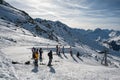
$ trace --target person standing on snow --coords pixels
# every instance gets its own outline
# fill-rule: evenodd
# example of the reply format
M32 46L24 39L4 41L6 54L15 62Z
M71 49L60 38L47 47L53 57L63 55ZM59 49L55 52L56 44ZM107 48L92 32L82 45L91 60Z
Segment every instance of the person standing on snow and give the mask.
M73 54L71 46L70 47L70 54L73 58Z
M58 45L56 45L56 53L58 56Z
M34 59L35 49L33 46L32 51L32 59Z
M77 52L76 56L79 58L80 54L81 53Z
M42 55L43 51L41 47L39 50L39 59L41 63L42 61Z
M53 66L51 65L53 57L52 50L50 50L50 52L48 54L49 59L48 66Z
M80 58L80 53L78 51L76 55L82 62L84 60Z
M34 65L37 66L38 66L38 60L39 58L38 49L37 49L34 55Z
M60 55L61 50L59 46L58 50L58 54L60 57Z
M63 45L62 52L64 55L64 47Z

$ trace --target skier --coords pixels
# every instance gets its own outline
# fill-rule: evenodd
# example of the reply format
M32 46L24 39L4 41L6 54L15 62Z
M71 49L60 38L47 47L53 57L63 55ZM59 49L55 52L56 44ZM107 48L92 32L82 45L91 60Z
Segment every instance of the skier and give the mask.
M64 55L64 47L63 45L62 52Z
M59 46L58 50L58 54L60 57L60 55L61 50Z
M33 46L32 51L32 59L34 59L35 49Z
M98 58L96 54L95 59L97 62L98 60Z
M76 55L79 59L79 57L80 55L78 51Z
M72 49L70 45L70 55L73 57Z
M56 53L58 56L58 45L56 45Z
M39 59L41 63L42 61L42 55L43 51L41 47L39 50Z
M80 53L78 51L76 55L82 62L84 60L80 58Z
M50 50L50 52L48 54L49 59L48 66L53 66L51 64L53 57L52 50Z
M38 66L38 57L39 59L38 49L36 49L36 52L34 54L34 65L37 66Z

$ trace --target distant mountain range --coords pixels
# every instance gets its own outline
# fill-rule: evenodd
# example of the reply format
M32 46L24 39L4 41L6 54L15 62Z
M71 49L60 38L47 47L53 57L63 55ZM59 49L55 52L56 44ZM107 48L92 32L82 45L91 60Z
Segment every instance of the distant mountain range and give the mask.
M34 36L38 36L53 40L57 41L58 42L64 41L65 42L72 46L76 46L76 44L82 45L86 45L90 47L92 48L90 49L101 50L104 48L107 48L112 49L118 51L120 51L120 31L110 30L106 29L102 29L98 28L94 30L87 30L71 28L65 24L59 21L52 21L38 18L34 19L27 14L26 12L15 8L6 2L2 0L0 0L0 19L2 19L13 23L17 26L15 27L21 27L25 29L30 31ZM116 48L117 46L117 50Z

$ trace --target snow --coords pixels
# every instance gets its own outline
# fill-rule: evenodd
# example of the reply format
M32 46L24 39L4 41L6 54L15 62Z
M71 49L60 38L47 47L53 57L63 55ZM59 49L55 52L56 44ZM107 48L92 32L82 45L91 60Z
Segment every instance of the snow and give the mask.
M48 57L47 54L51 48L54 51L55 51L55 45L58 44L57 42L42 38L43 37L34 37L31 32L28 31L20 27L13 26L15 25L11 23L8 25L5 21L1 21L0 34L1 39L0 40L1 44L0 55L0 80L119 80L120 78L120 67L116 68L115 66L106 67L100 64L100 62L95 60L94 57L96 54L100 57L102 56L98 54L96 52L86 45L80 45L76 44L76 47L73 47L73 51L76 53L78 50L82 54L81 59L78 59L74 54L72 59L71 55L70 57L69 50L69 45L64 42L60 42L63 44L66 44L65 49L65 55L62 54L61 57L58 57L55 52L52 54L54 54L53 59L53 63L52 61L53 66L52 67L48 67L47 65L48 61ZM33 46L37 48L38 48L42 47L44 52L43 55L43 63L45 63L45 65L39 65L39 67L38 68L34 67L33 62L32 58L31 60L31 56L32 54L31 49ZM119 64L120 60L118 57L112 56L111 61L114 65L115 63L119 66ZM21 63L19 64L14 64L10 63L13 61L17 61ZM32 64L28 65L23 64L27 61L30 61L31 63ZM12 42L15 40L17 42ZM9 40L12 39L13 41Z
M9 21L13 22L17 22L15 23L20 22L24 22L28 20L29 19L31 18L23 12L15 8L8 6L4 5L0 5L0 18L2 18Z
M75 54L78 50L82 56L81 56L79 60L74 54L72 58L69 53L69 49L70 45L65 42L61 39L61 37L58 38L62 40L58 44L58 42L43 38L44 37L34 37L32 33L29 31L19 26L17 28L14 23L3 21L5 20L1 20L0 24L0 62L0 80L119 80L120 78L120 67L119 69L120 60L119 56L113 56L109 55L109 58L108 58L111 63L108 67L106 67L100 64L101 60L101 59L103 56L97 53L89 47L87 45L79 44L76 43L74 48L73 46L72 49ZM45 65L39 65L39 67L38 68L34 67L33 62L32 58L31 60L31 56L32 54L31 49L33 46L37 48L38 48L42 47L44 52L43 55L43 63L45 63ZM62 54L61 57L58 57L55 52L55 47L57 44L62 45L66 44L65 47L65 55ZM53 57L53 63L52 61L53 66L51 67L50 67L47 66L48 60L47 52L48 53L51 48L53 51L54 56ZM23 64L27 61L30 61L31 63L32 64L28 65ZM12 64L12 61L17 61L21 64ZM98 57L98 62L95 58L96 54Z
M59 21L54 22L45 20L45 21L41 19L40 21L44 21L40 24L39 19L34 20L35 22L36 23L31 23L29 22L30 16L26 14L20 10L14 8L8 4L6 5L1 5L0 3L0 17L5 19L0 19L0 80L120 80L120 56L119 52L114 51L110 50L111 54L108 54L108 66L101 65L101 61L103 57L103 54L98 54L97 49L99 52L100 48L106 48L97 42L96 43L96 39L105 40L103 39L110 41L114 40L119 42L120 37L118 32L106 30L97 29L94 31L87 31L69 28L68 26L64 24ZM32 55L31 49L32 47L41 48L43 48L43 63L46 65L39 65L38 68L33 66L33 60L31 59ZM62 48L63 44L65 48L65 55L61 54L61 56L57 56L55 52L55 48L57 44L58 45ZM48 58L47 53L51 50L53 50L53 60L52 65L54 66L48 67L47 65L48 61ZM46 31L47 32L43 34L41 30L42 35L39 34L33 29L37 24L41 29ZM55 41L55 39L51 40L48 37L49 33L51 33L53 38L54 37L56 38L60 41ZM72 47L73 53L73 57L70 56L69 51L70 46ZM19 24L21 25L19 25L15 23L20 21L27 21L27 23ZM76 54L79 50L81 57L79 58L76 57ZM27 65L23 64L27 61L30 61L31 65ZM12 64L12 61L16 61L20 63L18 64Z
M74 54L75 59L79 62L74 61L70 55L66 53L65 55L69 58L68 59L66 58L62 55L63 59L59 57L56 55L53 56L53 66L51 67L47 67L48 58L47 56L48 50L44 50L43 57L43 63L47 64L45 65L39 65L38 70L35 68L34 67L32 63L31 56L32 53L30 48L33 46L22 46L18 47L18 46L16 47L10 47L2 49L2 50L11 60L20 62L23 64L19 64L13 65L13 66L18 77L18 80L97 80L119 80L120 78L120 68L111 68L100 65L93 65L87 64L76 58ZM31 65L24 65L24 62L29 60L31 61ZM12 79L15 80L17 79ZM42 48L44 49L44 47Z
M17 73L16 75L15 70L9 59L7 59L7 58L0 50L0 80L17 80L18 78L17 77Z

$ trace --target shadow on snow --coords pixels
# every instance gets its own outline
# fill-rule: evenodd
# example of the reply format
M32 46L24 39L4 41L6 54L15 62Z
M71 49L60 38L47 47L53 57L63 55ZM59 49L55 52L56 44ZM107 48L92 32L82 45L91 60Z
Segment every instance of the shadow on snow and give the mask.
M51 74L52 73L56 73L55 69L51 66L49 66Z
M38 68L39 67L35 66L34 67L32 70L32 72L37 73L38 72Z

